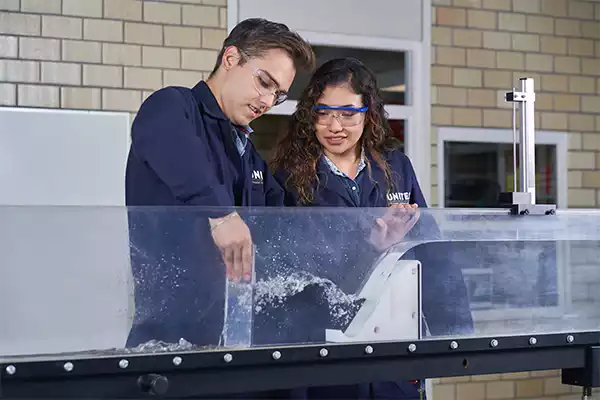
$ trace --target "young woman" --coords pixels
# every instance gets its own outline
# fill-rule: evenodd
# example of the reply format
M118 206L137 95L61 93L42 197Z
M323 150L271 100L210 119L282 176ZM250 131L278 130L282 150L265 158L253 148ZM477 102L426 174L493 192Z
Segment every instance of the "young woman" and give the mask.
M328 277L335 283L347 283L349 275L357 275L350 268L357 265L356 259L366 260L365 253L374 255L391 244L399 242L406 235L429 235L438 228L432 218L419 218L417 207L427 207L410 160L395 144L374 74L357 59L344 58L327 61L314 74L299 101L287 132L278 145L271 167L286 193L286 206L355 207L368 208L385 207L382 212L370 219L366 217L368 227L364 229L365 221L348 221L348 214L343 218L331 216L335 213L323 212L328 239L336 243L333 247L340 249L338 256L327 259ZM424 311L430 332L435 335L463 333L471 329L472 322L467 300L466 291L460 270L449 265L448 254L423 245L428 250L414 256L423 264ZM379 382L366 385L308 388L308 398L376 398L421 399L420 385L414 382ZM348 226L364 227L349 240L343 238L353 229ZM364 246L356 246L360 238L364 239ZM367 210L356 215L373 215ZM322 264L323 255L318 254L319 260ZM316 240L312 233L309 240ZM294 230L303 230L296 226Z

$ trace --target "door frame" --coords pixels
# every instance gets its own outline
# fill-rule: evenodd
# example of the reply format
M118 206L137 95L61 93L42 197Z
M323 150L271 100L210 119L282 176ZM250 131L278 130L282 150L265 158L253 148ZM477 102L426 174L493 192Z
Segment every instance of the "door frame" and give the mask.
M423 0L422 5L422 12L423 20L421 41L414 41L385 37L352 35L298 30L299 34L313 45L344 47L405 52L406 56L405 70L406 78L406 98L408 105L395 105L389 104L384 107L391 119L405 119L405 137L404 151L411 160L419 181L422 192L427 202L431 203L431 81L430 75L431 55L431 0ZM239 21L238 0L227 0L227 27L229 33ZM293 100L289 100L271 110L266 114L277 115L291 115L295 109L297 102Z

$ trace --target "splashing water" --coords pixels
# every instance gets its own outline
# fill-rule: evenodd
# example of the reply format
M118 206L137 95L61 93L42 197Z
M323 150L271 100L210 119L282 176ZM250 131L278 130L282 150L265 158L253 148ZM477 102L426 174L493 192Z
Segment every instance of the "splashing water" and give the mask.
M333 322L344 324L348 324L353 317L362 299L355 295L351 295L344 292L335 285L331 280L319 277L306 273L294 273L287 276L280 276L267 280L261 280L254 285L254 308L256 312L262 312L270 308L275 308L284 306L287 299L302 292L310 285L316 285L324 289L324 296L329 307L329 311Z
M133 348L124 349L126 353L155 353L164 352L187 351L195 349L194 345L186 340L182 338L176 343L170 343L158 340L151 340L147 342L141 344Z

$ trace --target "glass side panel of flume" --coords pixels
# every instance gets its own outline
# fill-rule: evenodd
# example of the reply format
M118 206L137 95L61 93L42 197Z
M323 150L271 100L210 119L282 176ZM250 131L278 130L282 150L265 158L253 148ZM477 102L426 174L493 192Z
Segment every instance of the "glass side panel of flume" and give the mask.
M319 208L267 208L237 209L252 233L254 253L250 279L236 282L227 279L221 253L213 241L207 218L222 214L224 210L189 207L156 208L82 207L0 207L0 299L1 303L0 360L31 358L91 357L175 351L198 351L312 344L427 340L452 337L485 337L599 330L600 241L600 213L593 210L564 210L556 215L513 217L505 210L422 209L415 213L391 209ZM381 221L386 222L387 234L381 230Z

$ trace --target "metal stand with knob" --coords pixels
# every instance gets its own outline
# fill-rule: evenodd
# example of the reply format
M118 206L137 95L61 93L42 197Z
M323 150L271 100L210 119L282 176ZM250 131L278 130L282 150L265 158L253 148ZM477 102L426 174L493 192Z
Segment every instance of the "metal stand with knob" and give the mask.
M535 173L535 125L534 110L535 98L534 81L530 78L520 78L520 91L512 91L505 94L505 101L513 103L513 155L514 181L513 192L505 192L500 194L499 201L501 207L508 207L513 215L553 215L556 211L556 204L536 204ZM519 191L517 191L517 166L516 147L517 143L516 110L517 104L520 110L520 119L518 140L519 146Z

